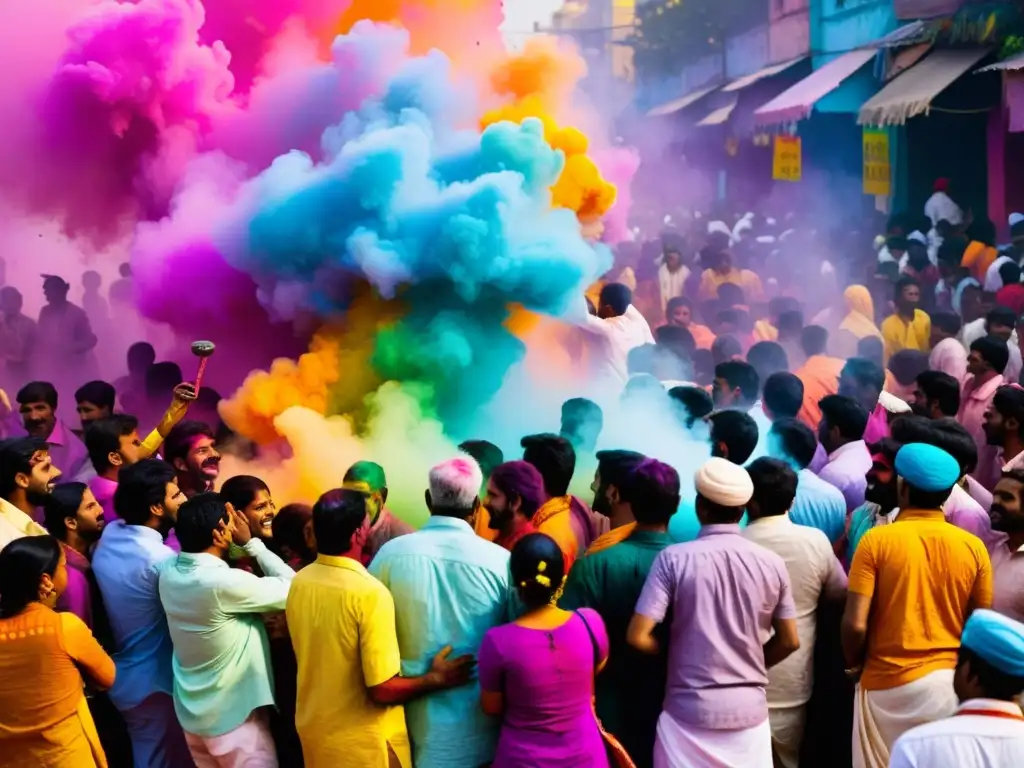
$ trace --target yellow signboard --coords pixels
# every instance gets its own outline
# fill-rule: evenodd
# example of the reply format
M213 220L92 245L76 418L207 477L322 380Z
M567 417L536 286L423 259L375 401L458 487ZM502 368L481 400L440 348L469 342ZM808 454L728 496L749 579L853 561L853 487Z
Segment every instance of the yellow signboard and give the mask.
M801 181L802 166L801 141L799 137L782 135L776 135L774 139L773 162L773 168L772 179L793 182Z
M870 129L865 128L863 132L863 191L865 195L886 196L891 195L891 176L888 133L884 130Z

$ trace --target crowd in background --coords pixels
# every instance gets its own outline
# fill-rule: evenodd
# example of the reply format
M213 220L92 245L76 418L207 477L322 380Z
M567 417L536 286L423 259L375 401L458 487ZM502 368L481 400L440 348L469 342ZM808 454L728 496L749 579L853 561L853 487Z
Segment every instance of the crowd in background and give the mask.
M17 288L0 288L0 329L6 437L0 444L0 766L302 766L438 767L619 766L820 766L965 768L1019 765L1024 752L1024 403L1019 326L1024 305L1024 215L1010 217L1008 244L997 244L994 226L958 209L942 179L922 216L895 215L874 245L753 214L667 225L655 239L618 248L615 268L586 295L590 310L573 331L587 384L546 434L525 435L512 457L486 439L468 440L422 479L429 521L416 531L389 510L386 471L372 460L338 468L338 485L310 505L277 506L268 483L251 475L221 478L221 453L238 445L216 417L216 393L196 388L143 342L127 350L127 376L68 388L52 382L71 367L92 377L99 293L89 280L80 308L62 277L45 276L46 306L37 321L23 316ZM682 436L699 462L681 477L680 462L658 453L658 434L619 446L605 420L627 406L660 416L659 431ZM78 424L59 415L73 393Z

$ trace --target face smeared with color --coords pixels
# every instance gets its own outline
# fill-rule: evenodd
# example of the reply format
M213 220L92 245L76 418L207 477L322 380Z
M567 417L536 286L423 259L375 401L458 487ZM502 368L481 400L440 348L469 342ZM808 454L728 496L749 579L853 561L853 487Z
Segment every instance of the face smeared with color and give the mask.
M1021 493L1024 489L1024 485L1011 477L1004 477L999 480L993 492L993 501L989 512L993 530L1012 534L1024 531L1024 509L1021 502Z
M52 491L57 479L61 476L60 470L53 465L48 451L42 450L35 453L30 462L31 469L30 473L16 475L17 485L25 490L27 502L34 506L43 506Z
M519 506L519 500L513 502L489 479L483 503L490 516L489 527L494 530L498 530L506 526L511 520Z
M866 474L866 481L865 500L877 504L885 511L892 510L897 504L897 491L896 476L891 457L884 454L879 453L872 456L872 465Z
M47 402L40 402L21 403L19 410L24 426L30 436L42 439L48 439L51 435L56 423L55 411Z
M179 472L183 470L191 480L194 485L212 484L218 478L221 459L214 440L204 435L201 435L193 439L189 451L184 460L175 460Z
M277 509L271 495L266 490L259 490L250 504L242 511L248 521L252 535L262 539L272 539L272 523L277 514Z

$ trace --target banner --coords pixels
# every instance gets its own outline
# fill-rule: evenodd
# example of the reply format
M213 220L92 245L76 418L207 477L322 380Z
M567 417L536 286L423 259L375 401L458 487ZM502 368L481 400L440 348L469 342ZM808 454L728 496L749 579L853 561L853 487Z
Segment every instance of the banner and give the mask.
M801 180L802 172L802 163L801 142L800 137L780 135L776 135L774 139L772 179L782 181L797 182Z
M871 129L864 128L863 133L863 191L865 195L882 196L889 196L891 192L891 175L889 149L889 138L887 130Z

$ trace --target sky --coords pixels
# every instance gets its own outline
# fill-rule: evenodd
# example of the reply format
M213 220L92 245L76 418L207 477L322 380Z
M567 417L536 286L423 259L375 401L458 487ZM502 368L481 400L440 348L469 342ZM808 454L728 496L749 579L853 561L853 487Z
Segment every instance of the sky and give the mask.
M523 38L521 33L531 31L535 22L540 22L544 26L550 23L552 14L562 6L562 0L505 0L504 4L505 20L504 30L511 43Z

